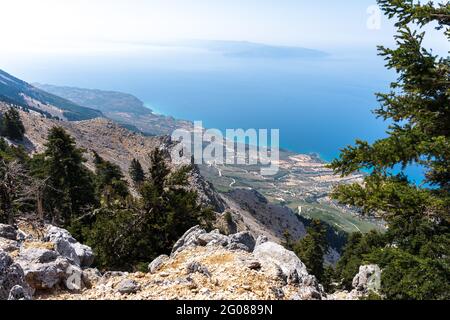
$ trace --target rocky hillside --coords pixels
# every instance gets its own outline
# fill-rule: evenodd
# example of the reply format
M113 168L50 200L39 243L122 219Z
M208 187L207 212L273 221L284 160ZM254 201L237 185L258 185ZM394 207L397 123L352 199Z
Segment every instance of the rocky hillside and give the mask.
M161 137L148 137L128 130L110 120L100 118L77 122L60 121L46 118L37 113L21 111L21 117L26 130L26 139L23 144L31 152L42 152L45 146L48 130L54 126L62 126L74 137L78 145L88 151L85 155L89 161L87 165L93 170L93 155L91 151L95 151L106 160L119 165L123 172L127 173L131 160L136 157L146 169L149 165L149 153L156 147L169 150L172 145L169 138ZM220 217L224 216L225 212L231 213L234 221L233 225L224 224L223 229L233 231L241 231L248 230L255 234L264 234L272 240L279 242L282 238L282 229L286 227L293 230L293 234L301 236L305 234L303 226L292 222L297 220L289 209L281 209L277 206L270 205L266 200L257 193L252 193L246 197L258 211L259 215L255 216L250 205L238 202L228 195L219 194L211 184L205 180L198 169L194 169L190 176L190 184L198 193L203 204L213 207ZM5 111L9 106L0 102L0 112ZM276 220L272 219L273 215L278 215Z
M148 273L138 273L106 272L102 274L97 270L89 268L92 262L93 255L89 248L78 243L66 230L47 225L37 228L22 222L22 229L30 228L28 232L5 225L0 225L0 253L3 289L0 298L71 299L320 299L325 298L323 290L314 277L308 274L304 265L294 254L262 237L257 241L248 233L243 232L229 236L221 235L217 230L209 233L197 227L190 229L175 245L170 256L160 256L150 264Z
M32 153L42 152L44 150L47 136L50 129L55 126L61 126L74 137L79 147L81 147L87 150L86 156L92 160L92 154L88 151L96 151L105 159L119 165L124 172L127 172L130 161L134 158L139 159L143 164L148 165L148 154L156 147L162 146L166 138L150 137L146 137L126 129L114 122L103 118L98 118L90 120L72 122L49 119L37 113L20 111L21 116L26 132L24 145L27 150ZM0 112L4 112L9 106L0 102Z

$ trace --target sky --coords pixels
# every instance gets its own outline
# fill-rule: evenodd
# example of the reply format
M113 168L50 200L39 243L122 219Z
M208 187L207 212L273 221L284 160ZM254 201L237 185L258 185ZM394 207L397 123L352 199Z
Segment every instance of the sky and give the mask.
M378 19L373 10L374 0L348 0L344 1L328 0L313 1L307 0L38 0L0 0L0 33L1 37L0 48L3 52L66 51L120 50L118 43L125 41L142 42L183 39L240 40L281 45L290 45L324 49L328 48L371 47L380 43L387 43L392 40L393 28L391 23L382 18L379 24L370 19ZM441 46L447 46L445 39L431 39ZM368 28L368 23L376 27Z

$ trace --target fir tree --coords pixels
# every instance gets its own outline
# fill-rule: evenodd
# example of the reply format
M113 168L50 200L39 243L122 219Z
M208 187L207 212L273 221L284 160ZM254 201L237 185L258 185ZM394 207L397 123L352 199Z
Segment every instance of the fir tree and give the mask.
M94 162L96 170L96 175L95 179L96 183L97 193L99 197L105 205L108 205L115 200L123 200L129 195L128 184L125 179L120 167L110 162L105 160L101 157L94 151Z
M71 219L82 214L84 210L96 204L95 191L93 176L83 164L87 161L83 156L84 150L77 148L74 139L60 127L54 127L49 132L46 145L46 149L42 157L35 160L40 159L40 174L44 176L48 183L45 191L44 202L47 212L49 212L54 223L67 225Z
M133 159L130 165L129 172L129 174L132 180L136 186L140 185L144 182L145 178L145 173L139 160L135 159Z
M169 175L170 171L166 163L166 158L163 151L157 147L150 155L150 162L151 164L149 170L149 180L152 184L158 191L158 192L162 192L166 179Z
M5 112L2 116L1 123L1 134L6 137L11 139L19 141L23 139L25 132L25 128L23 124L18 110L14 108L10 108L9 110Z
M390 92L377 94L380 105L374 114L391 122L387 137L371 144L359 139L355 145L343 149L341 155L331 165L335 172L344 176L358 170L369 172L363 184L343 185L335 190L333 197L344 204L360 207L365 214L380 216L386 220L389 228L385 238L385 244L362 257L365 262L379 263L383 270L391 270L382 274L382 289L387 298L398 299L440 299L448 297L450 270L449 252L450 192L450 58L437 56L422 46L426 34L420 28L432 23L450 40L450 6L449 2L420 4L409 0L378 0L379 4L389 18L396 18L397 33L395 37L397 47L392 49L379 46L380 55L385 58L387 68L397 72L398 80L392 83ZM421 165L426 172L424 184L418 186L410 182L404 172L408 165ZM420 272L431 266L436 274L427 281ZM402 168L402 173L394 174L393 168Z
M295 244L293 249L302 262L306 265L308 272L316 276L319 281L324 281L324 255L328 252L328 248L326 234L326 230L319 220L313 220L307 231L307 235Z

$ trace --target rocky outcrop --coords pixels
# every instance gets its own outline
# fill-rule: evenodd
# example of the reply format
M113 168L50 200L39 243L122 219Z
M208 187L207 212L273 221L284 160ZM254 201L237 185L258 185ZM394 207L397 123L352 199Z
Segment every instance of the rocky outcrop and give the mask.
M358 274L356 274L353 280L352 286L353 288L350 292L346 291L338 291L330 295L329 298L331 300L358 300L368 298L372 294L380 295L381 285L381 277L382 271L378 265L364 265L360 266Z
M222 198L216 191L213 185L204 178L201 174L198 166L193 166L193 169L190 174L189 179L189 183L192 189L196 191L199 198L200 203L207 207L211 207L216 212L222 213L226 210L226 206L225 202Z
M199 226L194 226L185 233L175 244L172 251L172 256L177 253L191 247L200 246L221 246L231 250L242 250L251 252L255 246L255 238L248 232L243 232L229 236L221 234L218 229L208 233Z
M13 252L19 250L19 244L17 241L4 238L0 237L0 250L4 251L8 253Z
M250 232L245 231L230 235L221 234L218 230L208 232L199 226L195 226L186 232L174 246L170 256L162 255L150 263L148 273L107 272L103 275L96 269L82 267L91 264L90 249L78 243L67 230L50 226L44 226L41 240L26 235L22 241L5 239L17 243L18 250L12 251L13 258L3 251L1 267L3 271L1 281L7 285L2 286L1 299L21 299L30 298L33 291L35 299L249 299L283 299L300 300L325 299L326 297L322 287L312 275L308 274L306 267L294 253L262 236L256 240Z
M23 266L27 282L34 288L38 290L52 289L54 287L62 281L65 274L65 270L68 268L69 264L66 260L62 259L56 260L57 255L51 256L49 255L50 251L39 252L38 250L31 249L22 251L17 261Z
M148 271L153 274L154 273L156 273L161 267L169 258L169 256L165 255L161 255L155 259L150 263L148 267Z
M255 248L254 255L258 260L270 265L274 265L273 269L277 271L277 275L281 275L284 279L290 283L298 283L305 277L309 276L305 266L299 259L294 252L286 250L285 248L280 245L276 244L272 242L265 242Z
M76 241L67 230L53 226L49 226L47 230L46 240L55 244L56 251L62 256L67 258L73 263L78 266L84 268L90 267L94 261L94 254L91 248Z
M244 232L228 236L221 234L217 231L208 232L197 226L187 231L174 247L171 256L159 256L150 264L148 273L136 273L110 272L103 275L94 285L91 289L86 289L80 292L68 293L63 292L45 297L51 299L139 299L156 299L160 300L173 299L218 299L242 299L246 300L265 299L322 299L326 298L322 288L317 282L315 278L307 273L306 268L293 252L288 251L281 246L262 237L256 242L249 233Z
M378 293L381 287L381 268L377 265L365 265L359 267L359 272L354 278L352 283L353 289L362 294L367 294L371 292Z
M2 263L1 275L2 291L0 295L0 299L28 299L35 292L63 289L74 291L80 290L85 287L92 285L95 272L90 272L83 270L92 264L94 257L92 249L76 241L67 230L48 225L43 227L38 233L44 235L40 237L33 234L29 234L12 226L0 225L0 252Z
M256 247L253 253L256 259L257 259L264 265L269 266L269 269L273 276L279 277L289 284L299 285L302 298L315 299L321 299L324 295L323 287L319 284L314 276L308 274L307 268L300 260L295 253L286 249L280 245L272 242L264 242Z
M15 263L13 259L7 253L0 249L0 300L27 300L31 299L32 293L32 289L28 285L25 280L25 275L23 270L19 264Z
M255 240L251 233L250 233L246 231L242 232L234 234L229 236L229 243L228 248L231 250L236 250L238 249L250 252L254 250L256 241Z

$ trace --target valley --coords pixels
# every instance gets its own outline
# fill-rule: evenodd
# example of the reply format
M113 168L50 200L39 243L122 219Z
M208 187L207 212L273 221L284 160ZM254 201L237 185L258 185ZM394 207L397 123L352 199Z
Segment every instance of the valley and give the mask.
M362 182L363 174L356 174L346 178L337 177L317 155L312 154L304 155L286 150L280 150L279 172L276 176L270 177L259 175L261 166L235 165L218 166L212 165L200 165L200 172L219 192L224 193L240 188L256 190L265 196L272 203L289 207L294 213L309 219L321 219L338 230L346 232L367 232L371 230L384 230L383 222L376 219L361 217L354 209L339 206L328 197L333 187L340 183L347 183ZM34 84L37 88L44 90L80 105L87 106L100 110L106 117L122 125L126 128L148 135L170 135L174 129L192 130L192 123L188 121L178 120L171 117L155 114L149 109L145 107L143 102L131 95L125 93L39 84Z

